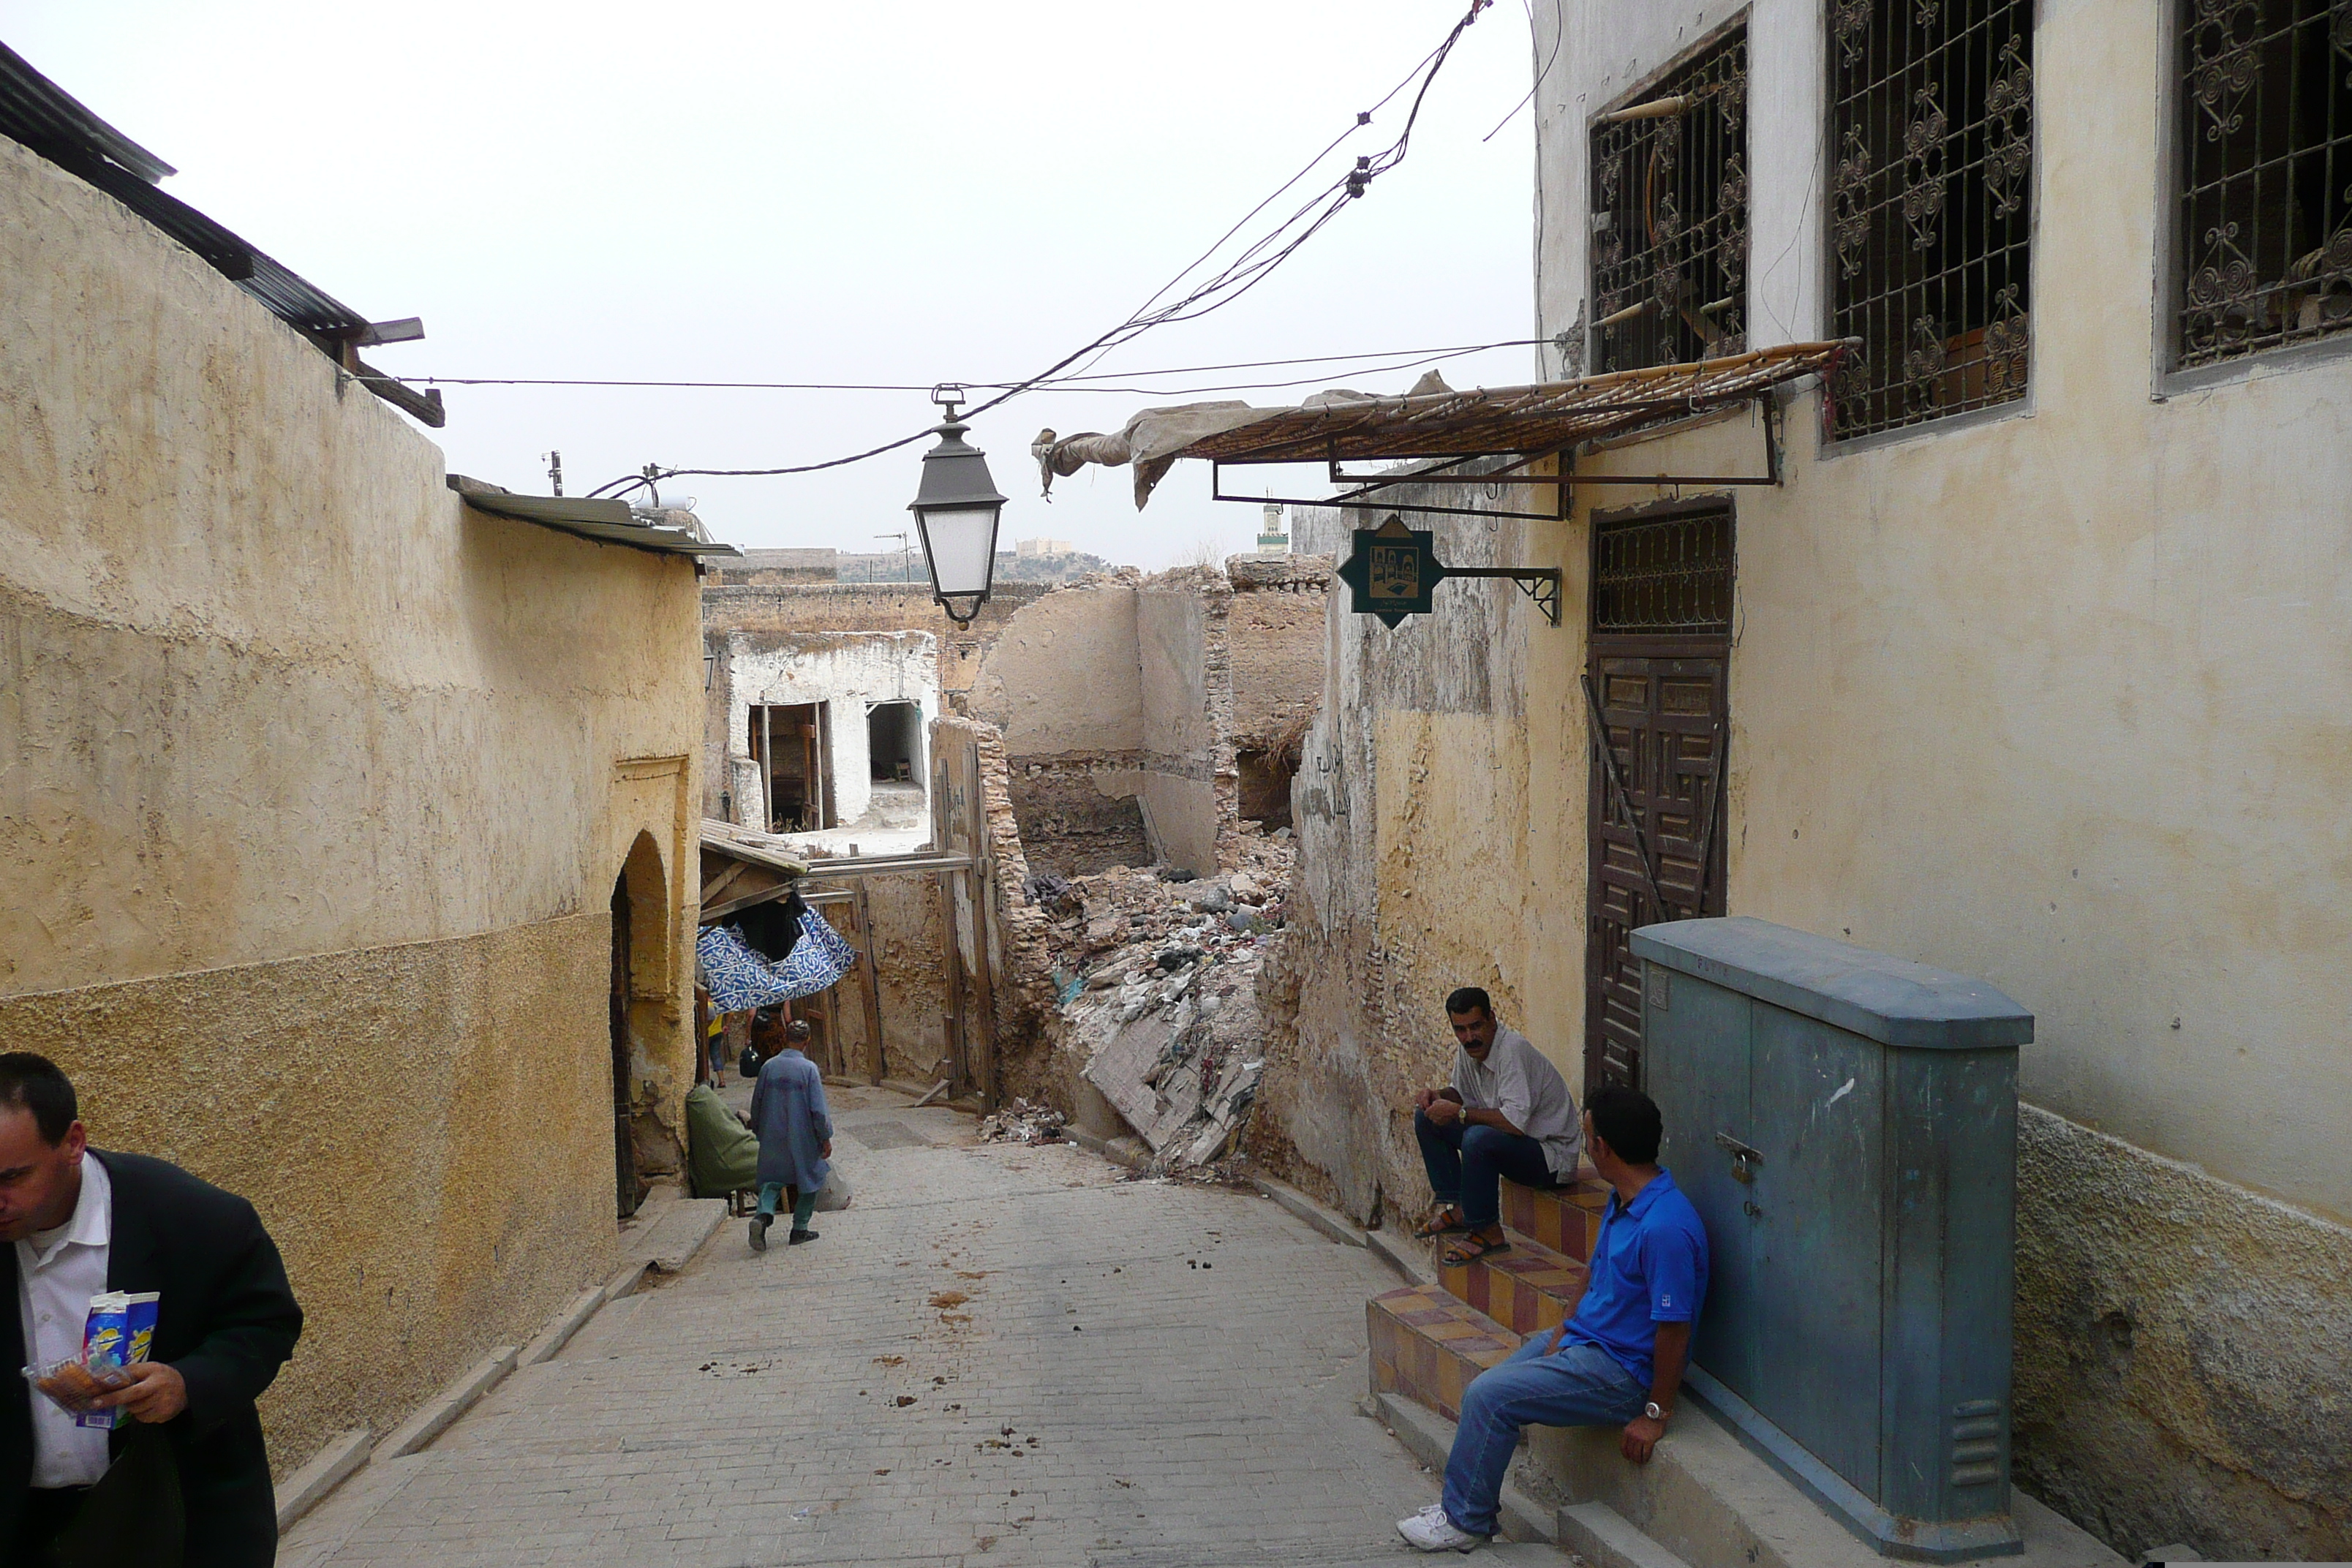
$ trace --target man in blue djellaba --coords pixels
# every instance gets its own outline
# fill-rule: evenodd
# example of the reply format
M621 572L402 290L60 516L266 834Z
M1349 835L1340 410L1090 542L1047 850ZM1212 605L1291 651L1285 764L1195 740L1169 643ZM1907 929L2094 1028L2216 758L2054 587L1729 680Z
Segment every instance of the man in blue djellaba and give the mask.
M818 1195L828 1176L833 1131L820 1070L801 1048L808 1037L808 1025L795 1021L786 1027L781 1005L759 1010L754 1018L751 1042L767 1056L755 1084L747 1119L760 1143L758 1211L750 1223L750 1244L754 1251L765 1251L767 1233L778 1212L780 1195L789 1203L793 1222L787 1241L792 1246L816 1239L818 1233L809 1227Z

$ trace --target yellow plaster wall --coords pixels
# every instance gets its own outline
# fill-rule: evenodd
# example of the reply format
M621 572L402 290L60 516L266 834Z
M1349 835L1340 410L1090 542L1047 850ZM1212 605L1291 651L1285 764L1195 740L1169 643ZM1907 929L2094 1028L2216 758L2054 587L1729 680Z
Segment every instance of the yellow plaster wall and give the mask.
M343 1423L387 1426L488 1344L521 1339L612 1263L614 1182L606 996L613 884L642 837L629 1016L640 1147L671 1159L688 1085L698 708L698 601L690 562L584 542L467 510L446 486L439 450L252 300L109 198L5 141L0 149L0 1040L52 1049L80 1082L100 1144L160 1152L251 1196L285 1249L314 1328L263 1410L281 1471Z

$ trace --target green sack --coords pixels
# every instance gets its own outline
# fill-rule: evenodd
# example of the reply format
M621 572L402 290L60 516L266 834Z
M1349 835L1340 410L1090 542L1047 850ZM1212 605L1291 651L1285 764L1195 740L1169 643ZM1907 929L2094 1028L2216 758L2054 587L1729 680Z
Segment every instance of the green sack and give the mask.
M758 1140L709 1084L698 1084L688 1092L686 1106L689 1147L689 1171L697 1197L723 1197L735 1191L757 1188Z

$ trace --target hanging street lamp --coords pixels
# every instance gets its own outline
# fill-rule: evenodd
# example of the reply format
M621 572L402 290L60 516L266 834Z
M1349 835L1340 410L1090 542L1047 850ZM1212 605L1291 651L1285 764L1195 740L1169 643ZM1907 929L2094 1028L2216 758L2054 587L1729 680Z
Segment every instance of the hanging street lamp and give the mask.
M950 384L933 388L932 401L946 407L946 421L935 429L940 442L925 455L918 496L908 506L915 515L936 600L958 626L967 626L990 595L1001 510L1006 498L995 489L982 452L964 444L967 426L957 418L959 404L970 400L965 386Z

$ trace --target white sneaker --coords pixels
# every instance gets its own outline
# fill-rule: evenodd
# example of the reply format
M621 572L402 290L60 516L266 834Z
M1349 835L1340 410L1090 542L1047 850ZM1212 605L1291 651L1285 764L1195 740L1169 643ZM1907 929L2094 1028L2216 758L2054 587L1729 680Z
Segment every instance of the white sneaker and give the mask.
M1470 1534L1458 1529L1449 1519L1441 1503L1432 1503L1412 1517L1396 1522L1398 1531L1412 1546L1424 1552L1445 1551L1467 1552L1487 1543L1486 1538Z

